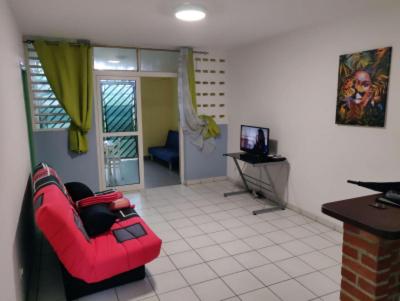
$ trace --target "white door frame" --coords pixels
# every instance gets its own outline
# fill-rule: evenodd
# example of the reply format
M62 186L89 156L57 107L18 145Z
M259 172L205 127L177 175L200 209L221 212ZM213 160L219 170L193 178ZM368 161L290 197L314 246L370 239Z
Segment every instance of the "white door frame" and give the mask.
M121 186L117 188L123 191L143 189L144 187L144 176L143 153L142 121L141 102L141 92L140 77L159 77L176 78L178 73L156 72L121 71L105 71L95 70L93 79L94 81L94 102L95 112L96 134L96 144L98 159L98 170L100 191L106 189L104 174L104 160L102 129L102 122L101 110L101 101L100 88L98 85L99 81L98 78L126 78L139 80L137 82L137 91L138 113L140 109L140 120L139 122L139 116L137 121L140 126L139 129L141 133L139 145L141 153L141 157L139 162L141 185ZM183 185L185 183L184 160L185 156L184 145L184 134L181 126L179 125L180 172L180 180ZM177 99L178 104L177 105L179 110L179 100Z
M96 129L97 152L98 156L98 166L100 190L103 190L107 188L105 180L104 146L103 140L105 136L113 136L117 137L122 136L138 136L138 144L139 176L139 183L130 185L116 186L117 189L121 191L128 191L142 189L144 188L144 175L143 150L142 123L140 77L136 76L131 76L121 73L117 75L114 73L107 74L103 71L101 75L95 73L95 107ZM136 92L135 96L136 106L136 113L137 131L135 132L112 133L104 134L102 126L103 121L101 101L100 81L105 79L118 80L136 80Z

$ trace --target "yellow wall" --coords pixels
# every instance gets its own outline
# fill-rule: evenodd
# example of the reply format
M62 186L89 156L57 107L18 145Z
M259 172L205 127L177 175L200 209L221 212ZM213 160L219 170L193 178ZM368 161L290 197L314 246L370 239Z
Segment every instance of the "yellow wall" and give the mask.
M168 130L178 130L178 117L177 94L177 82L176 78L161 78L141 77L141 84L142 110L143 136L144 155L148 155L148 148L154 146L161 146L165 144Z

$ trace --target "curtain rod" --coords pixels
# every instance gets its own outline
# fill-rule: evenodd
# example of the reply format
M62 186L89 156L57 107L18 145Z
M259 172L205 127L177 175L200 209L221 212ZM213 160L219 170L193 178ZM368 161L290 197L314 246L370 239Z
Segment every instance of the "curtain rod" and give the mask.
M130 49L134 48L137 49L150 50L167 51L176 52L180 50L178 49L168 49L158 48L140 47L136 47L118 46L113 46L98 44L94 44L91 46L96 47L114 48L121 48ZM204 51L195 51L195 50L192 52L199 54L208 54L208 52Z
M63 41L57 40L47 40L46 42L54 44L56 44L60 42L67 42L73 45L87 44L90 45L90 41L88 40L80 39L76 39L78 40L61 40ZM26 39L28 40L23 40L23 43L26 44L31 44L36 40L30 39Z
M113 46L98 44L94 44L91 46L95 47L114 48L133 49L153 50L158 51L165 51L176 52L180 50L176 49L170 49L154 48L138 47L118 46ZM77 44L77 46L79 42L83 42L87 44L89 44L91 43L87 40L78 40L75 42L70 42L73 44ZM199 54L203 54L205 55L209 53L210 52L202 51L195 51L194 49L193 53ZM24 40L23 43L29 44L34 42L34 40L30 39L26 39L28 40ZM56 43L59 41L51 41L50 42Z

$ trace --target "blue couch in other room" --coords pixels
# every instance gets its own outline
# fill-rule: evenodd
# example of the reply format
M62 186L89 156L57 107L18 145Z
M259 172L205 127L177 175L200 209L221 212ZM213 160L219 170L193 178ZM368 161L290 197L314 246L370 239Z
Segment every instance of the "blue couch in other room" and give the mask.
M170 130L168 133L167 139L165 145L165 146L154 147L150 147L148 150L149 154L151 155L152 159L155 158L168 162L170 171L173 168L171 167L179 164L179 132Z

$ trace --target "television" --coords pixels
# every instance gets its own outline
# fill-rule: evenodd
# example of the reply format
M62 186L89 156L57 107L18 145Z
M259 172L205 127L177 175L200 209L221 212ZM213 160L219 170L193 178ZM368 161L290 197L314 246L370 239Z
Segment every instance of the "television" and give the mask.
M269 129L267 128L253 126L241 125L240 148L243 151L247 153L263 156L267 156L269 151Z

